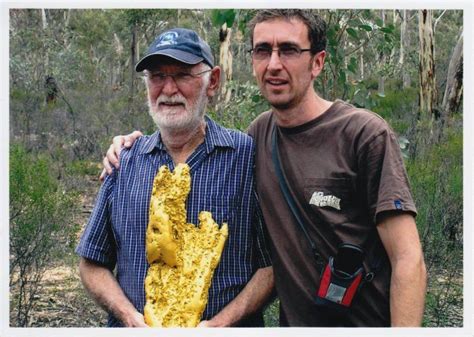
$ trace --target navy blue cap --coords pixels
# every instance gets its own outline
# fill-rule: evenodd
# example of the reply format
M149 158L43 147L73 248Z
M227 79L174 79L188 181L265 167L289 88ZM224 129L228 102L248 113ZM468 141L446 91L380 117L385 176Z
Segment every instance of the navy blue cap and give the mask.
M209 45L203 40L199 36L195 31L189 29L179 28L175 28L160 34L150 46L145 56L136 64L135 69L139 73L154 63L153 60L158 56L167 56L184 63L194 65L203 62L207 63L209 66L214 67L214 60Z

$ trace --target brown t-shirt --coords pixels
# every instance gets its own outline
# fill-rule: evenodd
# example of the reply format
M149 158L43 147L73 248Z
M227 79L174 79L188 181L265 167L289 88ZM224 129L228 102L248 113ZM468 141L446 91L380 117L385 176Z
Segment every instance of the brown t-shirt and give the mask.
M341 101L336 101L326 112L306 124L292 128L277 127L280 157L291 193L297 204L308 232L323 260L336 255L337 248L342 242L360 245L366 252L365 267L368 271L378 264L377 272L373 281L364 285L354 301L352 310L346 318L333 319L326 309L316 306L314 301L319 285L320 271L311 252L310 245L294 218L281 192L271 157L271 136L276 120L270 111L262 114L250 125L249 134L256 140L256 171L257 189L271 243L271 251L277 292L280 299L280 324L292 326L390 326L389 294L391 270L389 261L376 230L376 219L381 212L393 210L416 213L398 142L394 133L384 120L372 112L354 107Z

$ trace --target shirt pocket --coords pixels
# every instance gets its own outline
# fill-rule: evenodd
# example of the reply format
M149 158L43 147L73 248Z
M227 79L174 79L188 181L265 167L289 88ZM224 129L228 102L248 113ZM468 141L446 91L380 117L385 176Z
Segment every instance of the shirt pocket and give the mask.
M198 210L197 215L202 211L207 211L212 213L212 217L217 224L221 227L224 222L228 224L229 228L234 225L234 218L236 203L235 197L232 195L216 194L208 195L205 197L203 199Z
M228 227L228 237L225 244L221 259L224 260L228 260L224 257L229 257L229 253L234 258L239 259L239 252L237 251L238 245L238 240L240 228L240 224L236 224L236 215L235 217L236 202L235 197L231 195L217 194L212 194L204 197L201 201L196 216L203 211L207 211L211 213L213 219L217 224L220 229L225 222ZM217 273L221 273L222 263L220 263Z
M305 202L311 209L311 216L315 221L319 220L331 225L339 225L353 220L357 215L355 204L354 191L352 180L348 178L305 178L304 194Z

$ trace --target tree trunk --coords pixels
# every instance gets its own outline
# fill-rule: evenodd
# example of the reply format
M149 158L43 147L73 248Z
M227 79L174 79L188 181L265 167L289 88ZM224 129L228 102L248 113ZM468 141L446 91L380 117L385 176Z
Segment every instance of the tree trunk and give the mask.
M228 83L232 78L232 66L233 58L231 50L231 35L232 31L231 28L227 28L227 24L225 22L221 28L219 33L220 41L220 66L222 70L223 74L222 79L220 97L220 102L229 103L231 96L231 91L228 87Z
M48 24L46 14L44 7L42 10L41 8L42 20L42 24L43 30L47 29L48 28Z
M419 77L420 81L419 100L419 104L421 116L425 116L433 118L434 109L435 109L437 95L435 69L434 57L434 41L432 25L432 10L419 10L419 37L420 41L419 64Z
M392 64L395 57L396 49L394 45L391 49L389 58L388 59L389 64ZM398 20L397 19L396 11L394 9L393 13L392 20L390 24L394 27L396 26ZM386 14L386 18L388 17Z
M122 63L121 61L124 49L123 45L118 35L114 32L114 41L115 53L116 57L114 57L114 62L110 62L110 86L114 91L119 89L122 83L121 72L122 74Z
M44 59L44 74L50 75L49 74L49 47L46 42L47 41L48 31L48 23L45 9L41 9L42 27L43 37L42 41L43 45Z
M134 81L135 83L135 75L136 53L136 44L137 26L135 22L132 27L131 48L130 50L131 54L130 73L130 86L128 102L128 113L130 114L132 110L134 92L135 88Z
M446 12L446 10L445 10L437 17L439 18L436 18L434 23L433 26L433 31L436 32L436 28L439 22L442 17Z
M378 83L378 93L381 97L385 95L384 93L385 79L383 74L380 74L379 80ZM381 50L379 57L379 69L383 69L386 59L385 53ZM385 25L385 10L381 9L381 17L383 25L384 27Z
M411 43L411 37L410 32L408 28L408 24L410 21L410 11L405 10L406 21L405 34L405 39L403 40L404 48L403 48L407 54L408 53L410 49ZM408 70L408 66L405 66L403 72L403 88L407 88L411 87L411 78L410 74Z
M49 47L46 41L48 40L49 32L48 26L49 27L46 13L46 9L41 9L43 40L42 38L43 45L44 61L44 79L45 97L45 101L48 106L54 105L56 102L57 90L57 86L54 78L50 70L49 59Z
M201 17L197 16L196 18L198 23L199 23L200 29L200 33L203 38L204 41L209 41L208 37L208 33L209 29L206 26L206 24L210 21L210 17L209 19L206 14L207 13L206 11L202 11L201 15L203 16Z
M402 12L401 30L400 39L400 52L399 65L401 70L403 83L403 88L407 88L411 86L411 78L408 71L408 67L404 65L406 61L405 58L405 54L408 50L410 43L410 36L408 32L408 14L406 8Z
M441 110L444 119L451 113L458 111L463 92L463 39L462 26L461 31L456 45L452 54L448 69L446 89L445 90L442 103Z
M132 79L134 76L134 69L136 61L136 37L137 29L136 24L133 24L132 28L131 45L131 50L130 48L131 56L131 69Z
M405 49L404 40L406 39L407 27L407 17L405 8L402 12L401 17L402 15L400 30L400 47L399 58L399 62L398 62L401 67L402 71L403 70Z
M64 17L65 27L67 28L69 27L71 12L72 9L68 9L67 10L66 9L64 13Z

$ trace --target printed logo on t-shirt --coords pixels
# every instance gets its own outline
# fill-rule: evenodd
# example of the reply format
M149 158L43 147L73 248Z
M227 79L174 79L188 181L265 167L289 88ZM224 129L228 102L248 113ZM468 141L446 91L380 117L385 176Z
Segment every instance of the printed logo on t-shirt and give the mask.
M309 203L318 207L323 207L327 206L340 210L340 202L341 200L335 196L331 195L325 195L323 194L325 193L316 191L317 192L314 192L309 202Z

